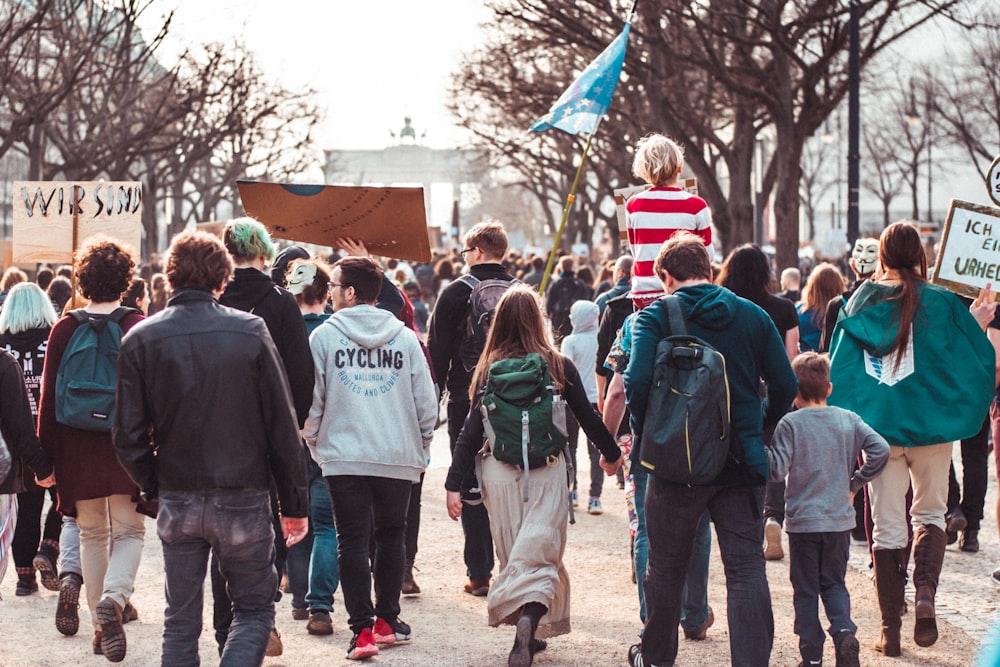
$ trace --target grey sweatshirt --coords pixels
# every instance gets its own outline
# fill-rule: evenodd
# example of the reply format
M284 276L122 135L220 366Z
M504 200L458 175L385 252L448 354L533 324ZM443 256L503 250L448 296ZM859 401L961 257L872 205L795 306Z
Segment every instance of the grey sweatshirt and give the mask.
M842 532L855 527L855 515L849 495L879 475L888 461L889 444L855 413L831 406L817 408L805 408L786 414L777 425L771 445L767 450L771 481L780 481L787 476L785 526L788 533ZM863 453L864 465L855 472L854 468L859 453Z
M415 334L387 311L368 305L359 305L337 311L315 330L310 339L316 375L312 406L302 432L314 458L325 475L361 475L418 481L428 461L429 447L437 417L437 399L428 364Z

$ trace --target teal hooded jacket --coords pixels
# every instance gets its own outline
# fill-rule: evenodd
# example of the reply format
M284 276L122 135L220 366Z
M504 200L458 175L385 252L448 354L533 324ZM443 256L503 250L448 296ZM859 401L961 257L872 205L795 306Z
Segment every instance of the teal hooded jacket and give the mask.
M776 424L789 408L797 392L797 383L786 354L783 341L771 319L762 308L711 282L680 287L673 294L679 298L688 332L710 344L725 357L731 403L732 449L741 462L730 460L712 485L763 485L768 479L768 459L764 449L763 426ZM670 333L665 306L661 299L636 314L632 330L632 354L624 375L626 398L634 434L632 460L637 462L657 343ZM767 401L761 401L760 379L767 383Z
M828 403L857 413L893 446L915 446L945 443L973 436L981 429L995 391L995 354L989 340L960 299L945 289L926 283L920 286L920 304L915 313L911 329L912 343L897 369L894 355L889 355L899 327L899 287L865 281L840 312L830 348L832 393Z

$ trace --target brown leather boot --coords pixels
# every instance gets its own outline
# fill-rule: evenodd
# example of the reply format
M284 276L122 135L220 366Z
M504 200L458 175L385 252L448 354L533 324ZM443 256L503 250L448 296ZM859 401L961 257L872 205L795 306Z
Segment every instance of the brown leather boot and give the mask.
M945 531L935 525L924 525L917 528L914 533L914 566L913 579L916 590L915 597L915 613L914 640L917 645L923 647L930 647L937 641L938 635L935 610L935 596L943 561L947 539Z
M881 638L874 648L888 657L897 657L901 655L900 639L901 615L904 598L905 576L905 549L875 549L873 553L875 584L882 621Z
M420 594L421 590L415 581L413 575L413 571L414 567L412 561L405 562L403 580L401 590L402 595L413 595Z

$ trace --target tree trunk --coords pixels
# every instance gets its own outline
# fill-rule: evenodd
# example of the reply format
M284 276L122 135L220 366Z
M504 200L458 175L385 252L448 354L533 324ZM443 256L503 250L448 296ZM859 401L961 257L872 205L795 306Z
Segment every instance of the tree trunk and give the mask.
M802 142L793 124L784 130L778 125L776 152L773 159L777 161L777 175L774 200L776 268L798 267L799 233L799 184L801 177L801 164Z

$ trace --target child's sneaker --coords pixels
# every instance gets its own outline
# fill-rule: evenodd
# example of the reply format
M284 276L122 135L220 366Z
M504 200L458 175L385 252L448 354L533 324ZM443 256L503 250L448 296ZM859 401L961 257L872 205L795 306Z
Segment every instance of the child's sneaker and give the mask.
M411 629L409 625L403 622L398 618L390 621L381 618L377 618L373 629L374 640L376 644L383 644L390 645L400 641L406 641L411 639Z
M366 627L354 634L345 658L352 660L360 660L375 656L379 653L378 647L376 645L371 628Z

